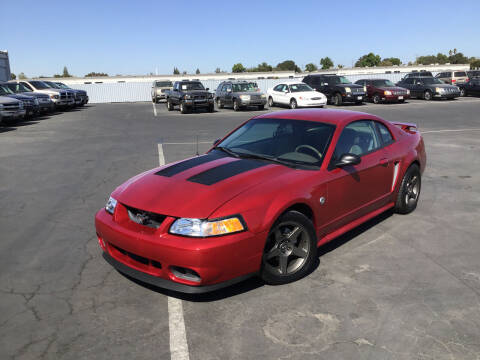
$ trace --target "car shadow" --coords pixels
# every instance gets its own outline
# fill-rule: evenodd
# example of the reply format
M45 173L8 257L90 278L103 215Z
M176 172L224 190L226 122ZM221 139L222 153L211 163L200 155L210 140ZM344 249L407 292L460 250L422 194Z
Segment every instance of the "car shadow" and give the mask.
M158 287L141 281L119 271L119 273L140 286L160 294L191 302L209 302L218 301L251 291L266 285L264 281L257 276L253 276L241 282L221 289L206 293L200 294L187 294ZM310 271L305 276L305 277L316 271L320 264L320 258L324 255L340 247L351 240L387 219L393 215L393 210L389 210L364 223L333 240L318 248L317 258L314 265Z
M1 126L0 124L0 134L3 133L4 133L16 130L16 128L15 127L7 126L2 124Z

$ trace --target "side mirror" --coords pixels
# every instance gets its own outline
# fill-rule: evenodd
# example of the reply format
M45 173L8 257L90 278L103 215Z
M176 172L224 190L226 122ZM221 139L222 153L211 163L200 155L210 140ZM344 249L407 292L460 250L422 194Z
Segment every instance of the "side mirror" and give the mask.
M334 166L342 168L341 167L357 165L361 162L361 158L357 155L349 153L346 153L341 156L339 161L336 162Z
M221 138L216 139L213 143L213 146L216 146L221 140Z
M206 91L209 91L209 88L206 88Z

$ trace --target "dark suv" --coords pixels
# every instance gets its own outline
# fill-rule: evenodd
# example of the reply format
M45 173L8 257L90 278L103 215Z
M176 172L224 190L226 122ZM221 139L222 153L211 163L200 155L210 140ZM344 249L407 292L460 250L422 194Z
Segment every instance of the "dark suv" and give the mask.
M362 79L357 81L356 80L356 84L368 87L367 88L367 97L376 104L383 102L403 102L410 97L410 91L404 88L396 86L390 80L386 79Z
M317 91L322 93L326 96L328 101L338 106L342 105L342 103L347 102L359 104L362 104L366 94L366 87L351 83L348 79L343 76L335 75L307 75L302 81Z
M452 99L460 96L460 90L457 86L446 84L440 80L436 78L432 77L410 77L399 82L397 85L406 88L410 90L411 97L420 98L427 100L431 100L434 98L439 98Z
M463 84L459 84L460 92L461 96L465 96L472 95L480 96L480 77L475 77L473 78L472 78L467 82Z
M259 110L263 110L266 103L266 95L262 92L260 90L255 82L241 81L226 81L221 83L220 83L216 90L215 97L218 108L223 108L224 106L231 107L236 111L248 106L257 106Z

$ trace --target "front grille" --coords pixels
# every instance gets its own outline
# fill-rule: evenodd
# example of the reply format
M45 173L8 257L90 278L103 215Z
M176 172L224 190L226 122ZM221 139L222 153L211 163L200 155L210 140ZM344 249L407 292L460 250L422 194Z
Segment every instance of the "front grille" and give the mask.
M261 95L251 95L251 100L259 100L261 99Z
M15 111L19 109L19 103L8 103L6 104L2 104L4 105L4 109L7 110L11 111Z
M407 93L406 91L400 90L396 90L398 91L394 91L393 94L396 95L406 95Z
M355 93L362 93L364 92L363 89L364 88L352 88L352 92Z
M321 97L314 97L312 98L310 99L312 100L321 100Z
M60 96L61 99L66 99L67 98L67 94L65 93L61 93Z
M128 257L133 260L139 263L147 266L150 265L158 269L162 269L161 263L144 257L127 251L117 246L110 243L109 242L109 246L110 246L123 255Z
M198 96L194 96L194 100L206 100L206 97L201 95L196 95Z
M124 205L127 210L130 220L140 225L146 226L152 228L157 229L165 219L167 217L164 215L158 214L146 211L141 210L131 207Z

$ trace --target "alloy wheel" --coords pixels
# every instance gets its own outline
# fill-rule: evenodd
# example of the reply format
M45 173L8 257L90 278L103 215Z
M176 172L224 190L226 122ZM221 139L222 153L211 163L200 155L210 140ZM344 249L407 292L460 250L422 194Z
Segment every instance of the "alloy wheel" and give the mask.
M418 199L419 193L419 183L417 175L413 175L407 182L406 184L405 199L405 203L410 206L411 205L415 203Z

